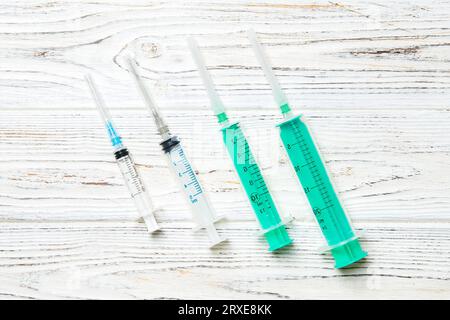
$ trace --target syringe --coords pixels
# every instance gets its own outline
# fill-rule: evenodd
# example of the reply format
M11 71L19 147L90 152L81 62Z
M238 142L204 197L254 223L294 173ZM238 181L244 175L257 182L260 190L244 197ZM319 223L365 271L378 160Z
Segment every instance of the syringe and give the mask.
M151 112L158 131L162 138L161 146L168 159L168 163L187 199L193 218L197 225L196 229L206 229L210 242L210 247L212 247L226 240L226 239L220 236L214 224L218 218L209 200L202 187L194 170L181 146L180 142L176 136L172 136L167 125L161 115L148 89L142 79L134 61L128 57L127 60L128 65L145 103Z
M154 208L147 192L144 184L136 168L133 160L128 150L123 144L121 139L114 126L110 115L107 109L103 99L96 87L94 81L90 75L86 75L85 78L88 84L91 93L106 128L114 150L114 155L119 168L129 191L135 203L137 209L139 213L143 218L146 224L148 231L151 233L159 229L154 216Z
M269 60L258 40L254 30L249 30L248 35L258 59L272 88L275 99L285 120L279 124L281 139L291 162L325 238L328 244L328 248L331 252L336 262L335 267L340 268L347 266L367 256L367 252L363 251L356 235L334 189L317 147L314 142L305 123L300 119L301 115L293 116L288 101L278 82L270 65Z
M285 222L281 218L269 191L260 169L253 156L246 138L238 122L230 124L227 117L224 106L216 90L211 77L207 69L202 55L195 40L191 38L189 42L190 49L210 98L212 108L222 128L223 141L230 156L243 186L249 199L254 212L260 224L265 237L269 244L269 250L272 251L279 249L292 243L285 226Z

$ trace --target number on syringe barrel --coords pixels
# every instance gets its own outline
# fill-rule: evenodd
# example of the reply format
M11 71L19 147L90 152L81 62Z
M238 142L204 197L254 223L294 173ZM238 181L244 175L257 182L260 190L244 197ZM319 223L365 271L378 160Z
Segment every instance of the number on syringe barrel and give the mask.
M230 155L249 199L252 207L255 213L259 218L263 228L270 226L271 223L277 223L279 219L278 213L273 202L259 168L254 159L247 141L241 129L237 123L223 130L224 136L224 141ZM262 216L266 218L261 220Z
M252 205L256 206L259 214L267 216L272 208L271 204L272 200L268 198L266 190L265 182L264 182L260 171L258 167L255 163L242 166L242 171L248 178L247 183L251 190L249 190L249 197ZM247 159L254 159L248 149L246 153Z
M180 179L184 189L189 197L189 201L193 204L197 203L199 201L198 198L203 192L203 191L199 182L180 145L179 144L169 152L170 159L172 163L174 169L179 178Z
M139 194L145 191L143 183L141 180L139 175L135 168L134 163L130 156L128 155L122 157L117 160L118 165L124 177L127 186L130 192L132 197L134 197Z
M257 168L255 164L255 169L252 174L255 176L254 179L249 180L249 185L253 187L255 191L251 192L250 198L251 202L255 204L258 208L259 215L263 215L268 216L271 214L274 207L273 205L273 201L267 191L267 187L263 179L258 167Z
M338 201L335 195L329 193L330 187L328 177L322 163L316 150L311 149L312 140L309 136L305 137L297 122L289 122L283 141L285 144L288 154L291 159L294 169L298 176L302 184L303 188L313 210L315 216L322 230L328 230L328 223L334 223L331 219L332 215L328 214L334 210L335 202Z

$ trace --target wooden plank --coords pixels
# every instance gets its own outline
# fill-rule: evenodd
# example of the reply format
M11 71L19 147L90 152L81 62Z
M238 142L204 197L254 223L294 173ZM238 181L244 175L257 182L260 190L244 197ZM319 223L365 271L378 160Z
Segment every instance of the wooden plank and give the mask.
M12 23L8 19L0 25L0 57L8 59L8 64L0 67L1 84L0 93L7 106L67 108L85 106L88 98L81 78L84 73L91 72L102 80L103 90L114 97L115 106L133 105L137 101L135 91L131 91L121 58L126 52L136 54L139 64L146 70L145 74L166 96L164 100L170 105L182 106L187 101L193 105L206 105L205 94L188 53L185 40L187 36L196 35L203 48L219 89L223 93L225 101L234 108L271 106L268 87L251 51L244 30L253 26L261 35L261 40L267 45L280 78L292 101L307 108L384 108L389 109L433 108L448 109L449 61L445 58L449 53L448 3L442 2L430 6L426 0L399 5L357 1L340 4L319 1L318 7L279 5L269 2L251 2L239 1L232 4L215 1L162 3L147 1L132 5L117 1L91 3L82 1L77 3L54 2L30 8L28 13ZM23 9L27 3L17 2L15 6L7 7L4 15L10 19L17 19L13 13ZM28 22L33 15L33 23Z
M450 160L450 59L450 2L417 0L405 2L371 1L220 1L209 0L183 1L121 0L77 1L17 0L0 3L0 223L0 298L427 298L449 298L450 250L450 185L448 164ZM306 200L292 173L274 127L280 118L267 83L246 38L245 29L255 28L271 57L277 74L293 106L307 118L348 212L358 229L367 230L362 243L369 252L368 260L342 272L334 269L331 257L318 254L317 247L323 244ZM256 236L257 226L225 151L204 90L186 45L188 36L195 36L204 52L210 70L233 120L241 121L282 212L297 218L289 230L296 243L291 249L275 254L266 253L265 242ZM192 234L190 215L168 171L154 127L129 76L122 58L127 54L134 55L174 133L179 134L217 211L229 218L220 227L231 241L212 252L205 248L205 234ZM111 154L111 149L82 77L89 72L95 76L125 140L135 158L148 185L164 232L150 238L128 195Z
M295 246L276 254L266 251L264 240L256 238L254 225L225 226L221 231L229 238L229 242L212 251L201 247L206 242L203 234L195 235L182 224L167 225L165 231L150 238L143 224L92 222L88 223L2 223L0 237L1 250L0 254L1 286L0 297L39 298L263 298L450 298L449 285L448 260L450 256L449 224L426 224L414 226L410 224L372 223L367 225L367 233L361 244L371 253L366 261L340 271L333 269L332 257L320 255L317 250L322 241L316 226L303 224L295 225L290 231L296 242Z
M450 134L446 128L450 120L448 112L438 111L414 112L342 111L337 115L315 111L305 114L314 133L347 208L354 219L367 221L374 220L397 221L415 219L423 221L449 220L450 182L445 174L450 154ZM114 161L105 131L95 111L60 111L20 112L9 110L1 113L0 144L3 154L0 170L4 179L0 191L0 217L7 220L26 219L94 219L123 219L136 218L135 211ZM180 113L166 112L167 118L175 132L179 133L217 209L222 213L252 218L251 212L221 141L215 119L210 114L186 110ZM168 170L151 120L144 110L114 112L116 121L145 178L156 205L163 210L160 219L189 217L189 213ZM274 113L254 111L239 114L276 197L283 211L303 220L311 220L312 216L282 148L274 152L273 147L280 144L275 125L280 117Z

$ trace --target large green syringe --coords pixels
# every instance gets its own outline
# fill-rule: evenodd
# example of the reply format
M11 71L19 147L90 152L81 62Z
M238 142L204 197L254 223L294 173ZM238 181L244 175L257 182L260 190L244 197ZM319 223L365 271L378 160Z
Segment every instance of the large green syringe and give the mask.
M288 101L278 82L270 65L269 60L258 40L254 31L250 30L248 35L256 55L272 88L275 99L281 110L284 120L279 125L281 138L290 160L303 188L311 207L324 235L336 263L334 267L339 268L347 266L367 256L366 252L362 250L357 236L354 232L334 189L317 147L314 142L305 123L300 119L301 115L293 116Z
M230 124L224 106L216 90L213 82L204 62L203 57L194 39L190 38L189 43L190 49L210 98L212 107L222 128L223 141L229 154L254 211L261 226L264 235L269 244L269 250L273 251L288 245L292 242L286 230L285 223L281 218L262 175L261 171L253 156L248 143L238 122Z

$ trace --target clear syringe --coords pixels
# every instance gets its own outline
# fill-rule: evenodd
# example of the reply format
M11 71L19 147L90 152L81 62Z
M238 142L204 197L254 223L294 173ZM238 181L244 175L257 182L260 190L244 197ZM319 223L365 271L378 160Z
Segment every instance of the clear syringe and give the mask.
M187 199L194 220L196 224L196 229L206 229L210 242L210 247L212 247L226 240L226 239L220 236L214 224L218 218L210 202L201 185L195 172L184 151L178 138L172 135L149 91L142 79L134 61L129 57L127 57L127 63L146 105L150 109L158 131L162 138L161 146L168 159L168 163Z
M224 143L249 200L253 210L260 224L263 233L269 244L269 250L273 251L293 243L287 232L285 225L279 214L260 169L253 156L246 138L238 122L230 124L227 117L224 106L216 90L213 82L204 62L203 57L194 39L189 38L189 47L209 96L212 108L220 123Z
M160 228L159 227L154 216L154 208L145 186L136 168L133 160L127 148L123 145L122 140L115 128L109 113L102 97L97 89L93 79L89 74L84 77L88 84L91 93L106 128L114 150L114 155L119 168L123 176L125 182L138 211L140 215L145 221L148 231L152 233Z
M355 233L333 187L332 183L316 146L305 123L300 119L301 115L293 115L287 99L278 82L270 65L269 60L254 31L249 29L248 35L258 60L261 65L270 84L276 101L285 120L277 125L280 129L280 136L294 169L306 195L317 221L328 244L327 250L330 250L335 260L335 268L341 268L347 266L367 256L367 252L363 251L359 242L358 237Z

